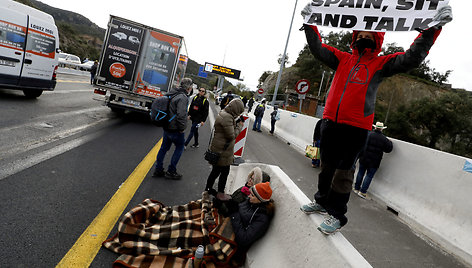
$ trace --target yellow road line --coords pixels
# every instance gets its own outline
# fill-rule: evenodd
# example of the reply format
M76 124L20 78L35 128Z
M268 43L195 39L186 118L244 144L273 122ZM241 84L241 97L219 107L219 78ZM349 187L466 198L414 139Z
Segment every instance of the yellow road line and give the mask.
M120 187L97 216L87 228L68 252L58 264L56 267L89 267L99 250L103 241L107 238L113 227L125 209L154 163L158 152L162 143L162 138L146 156L127 179Z

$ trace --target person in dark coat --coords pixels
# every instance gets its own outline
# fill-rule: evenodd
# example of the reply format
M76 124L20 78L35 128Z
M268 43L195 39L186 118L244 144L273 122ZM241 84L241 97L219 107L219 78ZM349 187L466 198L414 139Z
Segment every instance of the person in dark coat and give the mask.
M318 120L315 126L313 137L313 146L320 148L321 134L321 126L322 120ZM319 158L315 158L313 159L312 160L312 166L313 168L317 168L320 167L320 162L321 162Z
M255 119L252 130L255 131L262 132L260 128L261 128L261 124L262 120L265 110L265 105L266 101L264 99L255 109L254 113L255 117Z
M274 111L270 114L271 116L271 129L269 133L272 135L274 134L275 129L275 125L276 121L280 120L280 112L277 105L274 106Z
M209 150L216 153L220 153L220 157L216 165L212 165L212 170L207 180L205 190L211 193L214 193L213 185L218 177L219 175L218 190L216 197L221 200L229 200L230 196L224 193L227 179L230 170L230 166L234 161L234 148L235 140L242 127L242 122L238 123L236 121L244 111L244 107L241 99L237 98L231 101L215 118L213 138L212 138Z
M253 106L255 101L254 97L251 97L248 102L248 113L251 112Z
M247 105L248 100L246 96L245 95L242 99L244 106L245 109L246 107L246 103Z
M164 176L169 179L179 179L183 176L177 172L177 165L184 150L185 136L184 132L187 124L188 112L187 114L188 100L188 95L193 88L193 81L189 78L183 78L180 84L180 87L171 89L166 95L171 97L169 105L169 116L175 118L169 124L164 127L162 144L156 158L155 169L152 177L162 177ZM175 150L172 156L167 172L164 171L163 164L166 154L171 148L172 144L175 144Z
M94 61L94 63L91 67L90 71L91 77L90 84L93 84L96 74L98 67L98 61Z
M366 194L372 180L375 174L379 167L384 153L390 153L393 148L393 144L382 132L386 127L382 122L378 122L374 125L374 130L370 132L366 141L366 144L363 150L360 154L359 161L359 168L354 188L354 192L358 194L362 198L366 198ZM365 173L367 175L364 177Z
M203 87L199 89L199 93L193 98L188 111L189 119L193 122L187 139L185 142L185 147L189 144L192 138L194 138L194 144L190 147L198 148L199 144L198 139L199 135L198 131L199 127L203 126L208 116L209 107L209 103L205 95L207 90Z
M274 215L275 208L273 200L271 200L272 192L269 181L264 183L259 183L251 187L250 190L249 199L239 204L239 209L230 215L231 222L235 236L235 240L238 246L238 251L236 255L243 258L251 245L257 240L264 236L269 227L271 221Z
M220 104L221 111L222 110L231 102L231 100L235 99L234 98L234 94L233 96L232 91L228 91L226 95L222 100Z

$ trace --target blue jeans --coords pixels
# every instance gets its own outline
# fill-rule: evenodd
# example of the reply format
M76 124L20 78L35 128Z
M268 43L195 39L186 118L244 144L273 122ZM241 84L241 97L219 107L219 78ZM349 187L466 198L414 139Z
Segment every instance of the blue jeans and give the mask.
M168 172L176 172L176 166L184 150L185 133L176 132L168 132L164 130L163 141L160 149L157 155L156 160L155 169L159 171L163 171L163 161L167 152L168 152L172 144L175 144L176 147L171 159L170 165L168 167Z
M376 172L379 168L368 168L361 164L359 164L359 168L358 173L356 178L355 187L353 187L357 190L360 190L361 193L366 193Z
M198 136L199 138L198 128L196 126L201 122L193 122L191 127L189 135L185 142L185 146L187 146L190 142L193 136L195 138L194 143L196 145L198 145Z
M257 129L259 131L261 127L261 125L262 117L255 117L255 121L253 126L253 130Z

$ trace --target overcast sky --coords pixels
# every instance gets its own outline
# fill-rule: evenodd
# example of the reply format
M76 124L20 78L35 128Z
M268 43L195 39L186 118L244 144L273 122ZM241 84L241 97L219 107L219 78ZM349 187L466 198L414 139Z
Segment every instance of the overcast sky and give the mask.
M72 11L83 15L102 28L106 28L110 14L118 16L183 36L186 42L189 57L200 64L209 62L240 70L243 81L251 90L255 90L260 76L265 71L278 71L280 67L277 62L278 55L283 53L296 0L240 0L236 1L216 0L191 1L187 0L150 1L138 0L131 1L119 0L86 0L76 1L54 0L40 0L54 7ZM454 20L446 25L429 54L430 66L443 73L447 70L453 70L448 81L455 88L464 88L472 91L472 75L470 71L472 64L470 29L467 19L472 9L472 1L464 0L449 1L453 10ZM295 63L298 54L306 43L304 32L298 31L303 22L300 12L309 1L298 1L287 52L289 56L290 65ZM388 32L384 44L394 42L407 49L416 36L418 32L398 33ZM319 27L323 32L327 33L335 28Z

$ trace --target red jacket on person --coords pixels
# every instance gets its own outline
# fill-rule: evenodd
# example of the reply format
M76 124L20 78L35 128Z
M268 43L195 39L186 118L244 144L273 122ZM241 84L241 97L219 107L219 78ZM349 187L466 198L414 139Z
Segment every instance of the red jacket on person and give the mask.
M344 52L322 43L320 35L316 26L305 25L304 29L309 47L313 55L329 67L336 71L326 102L323 117L337 123L345 124L365 129L371 130L374 118L374 112L377 89L384 78L416 68L424 60L435 41L441 30L434 27L422 31L407 51L383 56L379 56L384 38L384 32L373 32L375 39L376 49L367 49L361 56L355 48L352 53ZM352 49L359 31L353 31Z

